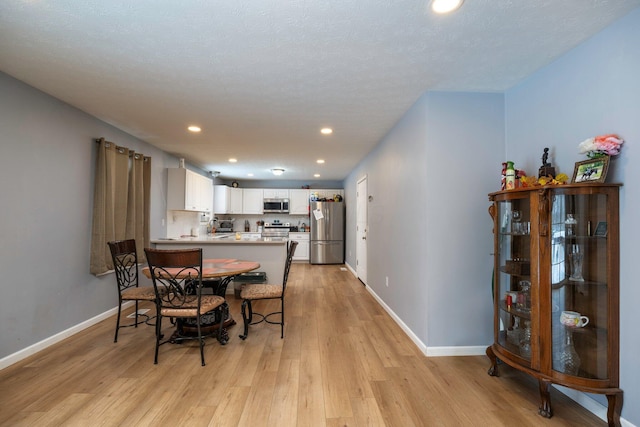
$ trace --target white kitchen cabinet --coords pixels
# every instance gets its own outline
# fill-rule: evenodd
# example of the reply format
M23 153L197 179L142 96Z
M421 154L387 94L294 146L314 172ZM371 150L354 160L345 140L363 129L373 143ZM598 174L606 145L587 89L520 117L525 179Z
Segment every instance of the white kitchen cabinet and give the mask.
M236 214L243 214L243 189L239 188L230 188L230 211L227 213Z
M309 261L309 250L310 246L309 233L307 232L293 232L289 234L289 239L298 242L298 246L296 247L296 251L294 255L293 260L300 261Z
M264 198L267 199L278 199L289 198L290 196L290 190L288 189L265 189L263 190L264 194Z
M212 208L213 186L212 180L206 177L184 168L168 168L168 175L167 200L167 210L180 210L204 212L211 212Z
M305 215L309 214L309 202L310 190L306 189L290 189L289 192L290 203L289 204L289 215Z
M242 214L263 214L263 199L264 201L263 193L263 189L248 189L244 188L246 189L242 189Z
M243 189L237 188L232 188L225 185L216 185L214 193L214 214L243 214Z
M199 192L202 198L202 202L205 209L204 212L211 213L213 212L213 180L203 176L199 175L200 179L200 188Z
M214 214L224 214L229 213L230 207L230 190L231 188L225 185L214 185Z

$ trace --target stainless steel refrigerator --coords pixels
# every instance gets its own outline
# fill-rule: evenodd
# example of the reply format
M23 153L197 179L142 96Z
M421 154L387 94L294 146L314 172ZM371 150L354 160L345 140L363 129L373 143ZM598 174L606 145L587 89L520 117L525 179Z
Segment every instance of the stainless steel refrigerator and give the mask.
M344 202L310 202L310 264L340 264L344 263L345 210Z

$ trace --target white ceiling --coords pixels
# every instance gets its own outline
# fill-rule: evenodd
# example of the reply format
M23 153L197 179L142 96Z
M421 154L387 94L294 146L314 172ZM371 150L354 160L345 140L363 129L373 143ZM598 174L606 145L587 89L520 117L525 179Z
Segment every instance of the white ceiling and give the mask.
M272 179L269 169L282 166L286 180L342 180L425 91L504 91L639 5L639 0L466 0L461 9L448 16L437 16L430 12L427 0L4 0L0 2L0 70L25 82L205 170L220 171L222 178L246 179L250 171L256 179ZM188 124L198 124L204 130L197 135L186 132ZM336 129L328 138L318 132L324 125ZM326 160L325 165L316 165L318 157ZM230 156L239 159L235 165L228 162Z

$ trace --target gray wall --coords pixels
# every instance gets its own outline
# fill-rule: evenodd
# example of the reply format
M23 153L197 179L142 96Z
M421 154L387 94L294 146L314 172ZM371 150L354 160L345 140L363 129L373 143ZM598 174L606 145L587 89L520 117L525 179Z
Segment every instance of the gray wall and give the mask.
M166 213L166 166L177 166L177 159L11 77L0 72L0 194L2 201L0 212L0 269L2 273L0 307L0 359L107 311L118 304L113 275L95 277L89 273L89 261L94 170L96 146L94 139L101 136L118 144L129 147L152 157L153 174L152 178L151 235L165 235L160 224Z
M367 176L368 192L374 199L368 206L369 226L368 231L367 284L407 326L427 348L428 352L438 347L471 346L486 346L492 341L491 259L492 239L487 194L498 189L500 184L500 166L504 153L504 115L502 94L429 93L422 96L383 140L345 180L346 200L351 200L347 218L347 263L355 269L356 262L355 215L356 184L361 177ZM389 287L384 284L388 275Z
M543 148L550 147L551 160L559 172L572 176L575 162L584 159L576 147L584 139L606 133L618 133L626 140L620 156L611 162L608 181L625 183L621 190L620 377L626 403L621 416L630 422L640 426L640 408L632 403L640 401L640 367L637 362L640 346L634 313L640 297L635 261L640 232L637 213L640 209L640 193L633 188L640 180L640 168L628 167L640 153L636 145L640 138L640 12L639 8L504 94L504 119L500 118L501 96L488 94L428 93L422 96L372 153L364 159L345 181L346 199L354 201L357 181L366 174L373 201L369 206L368 285L427 347L487 344L492 341L490 303L491 231L486 194L499 188L500 163L508 158L531 176L537 173ZM355 204L351 203L347 221L347 263L356 269ZM391 285L385 288L385 276L389 276ZM601 403L606 404L602 396L592 396Z
M620 252L620 378L625 400L622 417L640 426L640 406L633 404L640 401L640 366L638 359L640 348L636 311L640 300L640 289L636 267L640 229L638 214L640 210L640 193L636 187L640 181L640 168L631 166L636 158L640 163L640 54L640 8L620 20L506 93L506 121L508 157L529 171L538 169L541 147L551 147L551 159L557 170L572 176L575 161L587 159L578 153L578 144L586 138L607 133L617 133L626 140L620 155L612 160L607 180L611 182L622 182L620 227L621 231Z

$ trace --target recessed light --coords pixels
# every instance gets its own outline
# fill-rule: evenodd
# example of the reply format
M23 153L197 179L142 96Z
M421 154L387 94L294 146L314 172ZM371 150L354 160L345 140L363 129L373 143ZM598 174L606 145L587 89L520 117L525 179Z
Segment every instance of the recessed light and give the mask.
M201 128L198 126L192 125L188 127L188 131L196 133L201 132Z
M324 164L325 162L325 160L323 159L318 159L316 162L319 164Z
M318 178L319 176L320 178L320 174L316 174L318 173L314 174L314 177Z
M437 13L442 14L451 12L459 8L462 4L464 0L433 0L431 6L432 10Z
M228 161L232 163L236 163L237 161L237 159L235 158L229 158L229 159Z
M255 175L252 173L248 173L247 176L252 177Z
M333 133L333 129L326 127L327 128L322 128L320 132L325 135L329 135Z
M275 169L271 169L271 171L274 175L278 176L282 175L285 171L284 169L278 168L273 168Z

